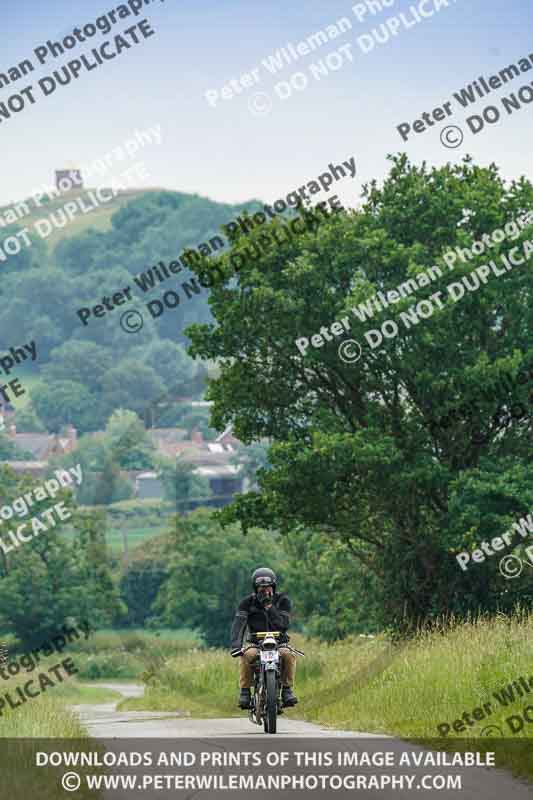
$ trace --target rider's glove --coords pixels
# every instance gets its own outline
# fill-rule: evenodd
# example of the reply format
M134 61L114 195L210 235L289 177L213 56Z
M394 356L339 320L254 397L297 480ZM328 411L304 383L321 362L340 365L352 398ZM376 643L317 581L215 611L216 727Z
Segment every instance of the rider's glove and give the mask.
M257 595L257 604L261 607L265 608L264 607L268 605L271 605L273 600L272 596L269 594L264 594L262 593Z
M231 656L234 658L240 656L242 653L242 649L240 648L233 648L230 652Z

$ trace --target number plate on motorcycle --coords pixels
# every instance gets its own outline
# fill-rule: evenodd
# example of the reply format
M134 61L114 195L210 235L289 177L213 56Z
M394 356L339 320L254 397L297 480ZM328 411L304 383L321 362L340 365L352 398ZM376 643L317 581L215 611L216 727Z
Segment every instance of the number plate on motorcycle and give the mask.
M279 660L279 655L277 651L261 651L261 662L263 663L275 661Z

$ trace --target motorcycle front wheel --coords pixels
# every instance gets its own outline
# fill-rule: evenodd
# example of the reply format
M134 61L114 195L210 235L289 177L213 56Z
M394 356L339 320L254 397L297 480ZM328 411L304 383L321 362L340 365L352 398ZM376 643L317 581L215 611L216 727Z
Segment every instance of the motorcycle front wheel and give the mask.
M275 734L277 726L277 678L275 670L268 670L265 675L265 690L264 719L264 733Z

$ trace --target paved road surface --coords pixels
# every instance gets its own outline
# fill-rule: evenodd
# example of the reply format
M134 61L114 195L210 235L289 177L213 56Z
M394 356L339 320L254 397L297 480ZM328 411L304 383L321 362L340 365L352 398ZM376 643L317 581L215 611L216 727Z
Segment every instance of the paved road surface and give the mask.
M379 752L394 751L398 763L402 752L417 753L425 752L421 748L394 738L353 731L336 731L283 715L278 722L279 735L267 737L260 727L251 724L246 717L219 719L194 719L185 714L143 711L139 712L116 711L116 702L73 707L92 736L106 741L101 743L109 750L129 752L133 751L178 752L182 749L199 754L203 752L224 753L248 750L274 751L286 749L292 752L300 750ZM462 775L462 790L418 790L403 788L376 790L356 790L359 799L380 797L384 800L427 800L533 800L533 787L514 779L507 773L497 769L431 766L390 768L374 766L335 770L339 773L376 775L385 774L416 774L418 780L423 775ZM232 798L234 791L159 791L148 790L142 793L144 799L182 798ZM110 682L102 685L120 692L127 697L142 696L143 687L135 684ZM292 800L303 796L303 792L287 791L266 792L256 791L253 797L273 797L277 800ZM140 795L125 789L114 789L104 792L105 800L121 800ZM345 792L319 790L310 793L315 799L347 796ZM155 767L140 767L141 774L176 773L179 769ZM131 774L137 771L129 767L113 767L113 774ZM236 773L240 770L222 767L217 773ZM323 769L310 769L315 774L331 771ZM307 745L299 744L300 739L308 739ZM180 746L175 739L187 740ZM347 740L345 746L340 740Z
M116 702L101 704L73 706L91 735L98 738L121 737L147 738L152 737L206 737L265 736L262 727L251 724L245 712L238 718L204 719L194 719L186 715L174 712L124 711L116 711ZM286 713L278 719L278 735L305 737L355 737L384 738L371 734L331 730L303 721L292 719ZM141 685L109 682L101 685L120 692L127 697L141 697L145 688Z

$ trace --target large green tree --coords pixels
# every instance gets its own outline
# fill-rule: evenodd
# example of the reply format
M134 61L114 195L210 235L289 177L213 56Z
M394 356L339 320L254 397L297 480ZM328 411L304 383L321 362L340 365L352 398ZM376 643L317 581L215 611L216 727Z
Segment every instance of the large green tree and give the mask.
M78 429L84 431L96 430L102 425L105 418L102 405L98 400L83 384L70 380L59 380L53 383L47 383L40 381L33 386L31 390L32 403L38 415L49 431L57 433L65 424L71 424Z
M445 287L533 234L531 224L512 242L493 243L489 254L457 259L451 271L442 260L444 252L455 247L465 248L528 211L533 205L533 188L527 180L505 183L494 165L482 169L466 159L462 164L431 169L410 164L405 156L396 156L382 187L373 182L365 187L359 211L308 219L308 232L290 238L279 221L233 238L233 253L218 260L226 280L211 291L210 305L217 324L190 326L191 354L221 362L221 377L211 382L208 397L214 401L212 420L217 429L233 422L236 436L246 443L268 436L274 443L269 455L272 470L259 472L260 490L238 499L222 516L249 525L273 526L287 533L310 528L346 544L351 556L373 571L378 580L384 621L401 627L451 611L509 609L517 599L531 603L532 580L525 576L511 584L499 574L497 557L462 573L453 554L504 530L533 506L532 469L529 459L531 416L516 420L509 412L515 401L527 402L527 387L516 381L503 397L503 413L494 419L498 404L483 391L506 371L515 376L532 355L531 262L490 280L455 304ZM379 291L387 292L434 265L441 267L441 277L419 289L365 322L350 310ZM309 337L347 315L351 329L349 336L362 344L362 354L355 363L347 364L338 357L338 337L303 356L295 345L296 338ZM410 328L400 322L400 314L441 290L443 307ZM399 333L372 350L363 336L369 328L378 329L386 318L398 321ZM460 406L448 427L435 426L435 420ZM258 236L277 231L278 244L265 246Z
M113 459L122 469L131 470L151 469L154 465L155 447L148 435L142 422L135 412L119 408L113 412L107 423L105 433L105 442L110 451Z
M111 350L91 342L71 340L52 350L49 363L44 372L43 379L49 383L66 380L78 382L91 392L97 392L101 391L102 380L107 371L113 366L114 361Z
M154 369L169 391L173 390L182 395L187 394L187 386L198 372L198 367L181 346L169 340L154 341L144 348L135 351L132 355L136 356L145 364Z
M149 403L164 392L165 386L153 368L132 359L126 359L108 371L103 379L103 400L110 412L117 408L129 408L141 415Z

